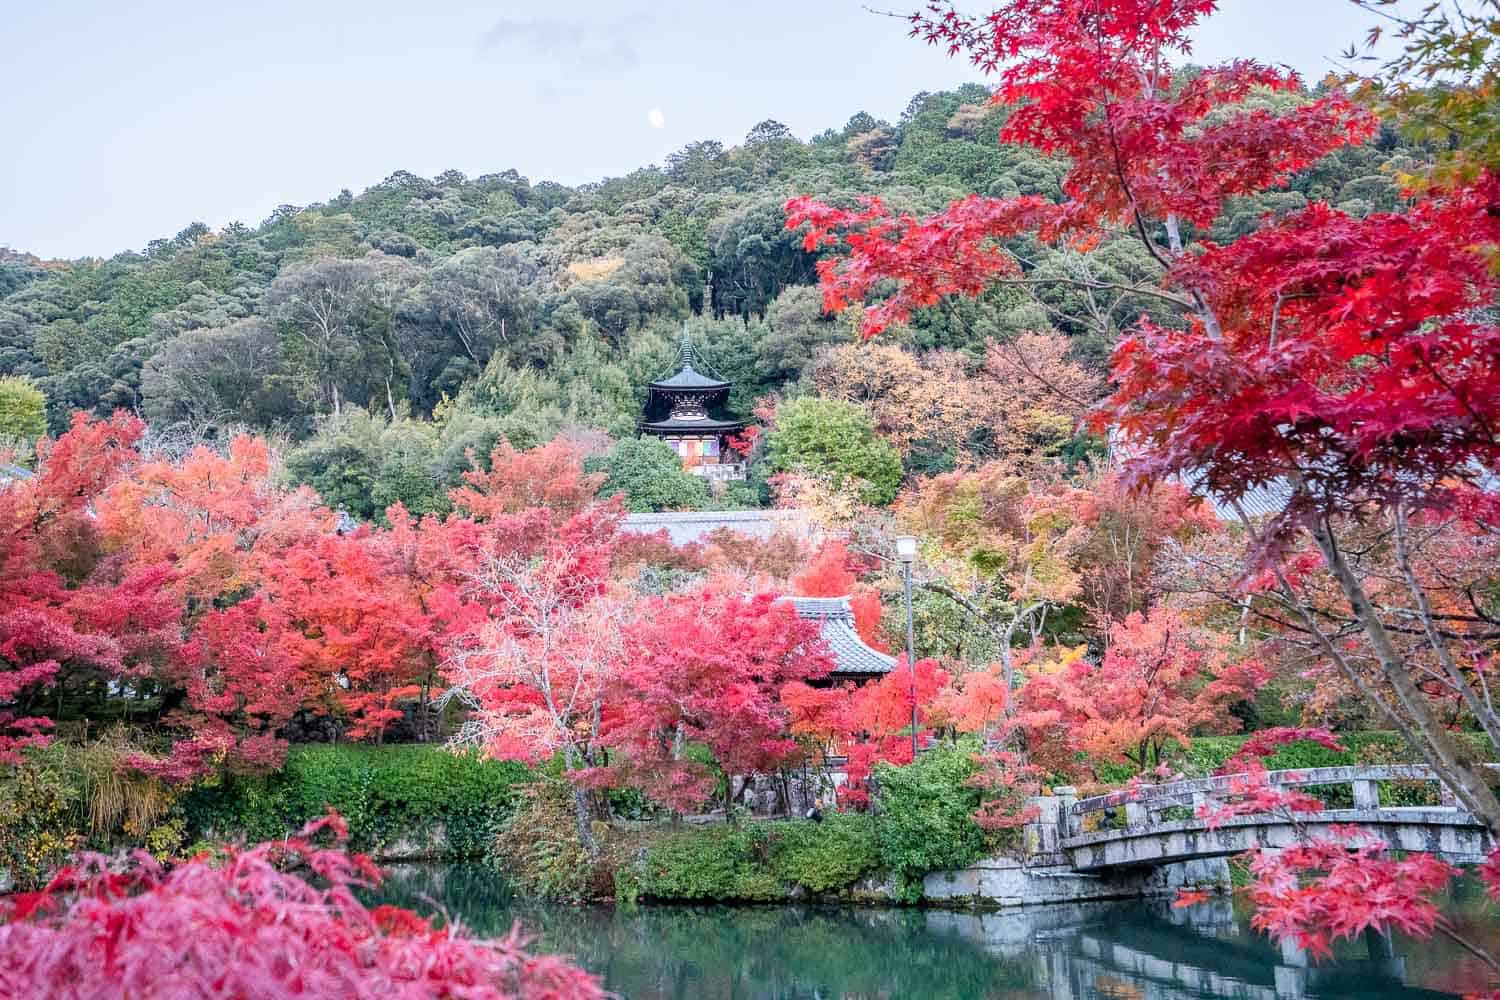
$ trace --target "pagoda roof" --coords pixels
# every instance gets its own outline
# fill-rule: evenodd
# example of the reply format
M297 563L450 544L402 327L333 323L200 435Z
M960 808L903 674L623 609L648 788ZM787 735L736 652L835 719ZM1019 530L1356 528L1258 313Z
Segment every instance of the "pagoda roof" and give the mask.
M669 378L656 381L649 384L651 389L670 390L691 390L710 391L728 389L730 384L724 381L704 376L688 365Z
M869 646L859 637L848 597L819 598L794 596L779 598L791 603L801 619L820 622L820 634L829 647L836 664L830 676L837 678L868 678L881 676L892 671L897 663L896 659Z
M747 425L745 421L723 420L708 418L686 419L670 417L661 421L641 422L640 429L655 433L692 433L713 434L734 433L740 431Z
M698 361L690 341L684 336L679 345L679 370L669 377L649 383L650 389L665 390L715 391L726 390L731 386L729 382L702 374L695 369Z

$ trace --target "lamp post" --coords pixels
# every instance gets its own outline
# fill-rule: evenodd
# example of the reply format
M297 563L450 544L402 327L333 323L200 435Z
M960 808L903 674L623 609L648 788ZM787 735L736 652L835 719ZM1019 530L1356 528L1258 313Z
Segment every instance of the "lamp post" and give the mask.
M912 536L902 535L895 539L897 556L903 566L904 593L906 624L906 650L909 672L911 707L911 733L913 760L915 761L918 749L917 742L917 716L916 683L914 656L914 635L911 572L918 545L917 539Z

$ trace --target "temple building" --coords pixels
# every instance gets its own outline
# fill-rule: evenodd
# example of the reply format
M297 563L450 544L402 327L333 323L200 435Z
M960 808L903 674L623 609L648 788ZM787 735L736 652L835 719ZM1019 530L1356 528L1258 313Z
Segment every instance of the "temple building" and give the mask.
M826 598L794 596L779 599L791 602L800 619L818 622L821 636L828 646L835 665L827 680L833 683L852 681L857 684L878 680L896 667L897 659L871 647L858 635L849 597Z
M698 369L702 366L685 334L679 347L679 368L675 374L650 383L644 417L639 426L642 433L660 438L673 448L681 458L687 471L714 481L746 479L746 466L728 446L728 439L745 428L748 422L728 418L722 411L732 383L701 373Z

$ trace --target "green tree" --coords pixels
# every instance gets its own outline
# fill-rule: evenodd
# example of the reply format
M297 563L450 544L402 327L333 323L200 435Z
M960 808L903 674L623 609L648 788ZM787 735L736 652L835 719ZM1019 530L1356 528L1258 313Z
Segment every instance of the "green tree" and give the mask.
M759 375L767 380L794 379L807 367L820 347L850 339L851 330L846 324L835 322L823 313L821 292L815 286L795 285L786 288L769 304L766 317L769 333L761 337L755 349L755 360Z
M46 396L30 379L23 376L0 376L0 440L13 439L30 443L46 433Z
M879 843L882 865L899 878L903 895L912 900L920 898L921 878L928 871L963 868L984 854L985 836L973 817L982 796L969 782L975 771L972 748L965 747L935 749L920 756L914 763L899 767L886 763L876 765L877 802L882 821L879 826Z
M283 354L276 328L260 318L237 321L222 327L184 331L146 361L141 377L142 407L145 416L154 423L228 421L267 426L304 415L307 411L298 398L293 374Z
M769 439L769 462L775 471L805 471L830 477L836 489L853 480L865 484L860 488L861 498L868 503L885 506L894 498L902 478L902 466L899 453L892 445L878 436L868 412L856 403L812 397L802 397L782 405L777 411L774 430Z
M440 461L438 432L431 423L412 420L403 413L393 420L347 405L339 417L328 418L316 435L286 456L286 470L292 481L312 486L326 504L363 519L381 518L386 508L400 500L415 515L449 510L446 493L450 471Z
M589 462L590 471L604 471L607 477L600 489L601 497L623 492L626 508L636 512L703 509L709 498L706 480L685 471L680 458L670 446L655 438L634 438L619 442L606 458Z

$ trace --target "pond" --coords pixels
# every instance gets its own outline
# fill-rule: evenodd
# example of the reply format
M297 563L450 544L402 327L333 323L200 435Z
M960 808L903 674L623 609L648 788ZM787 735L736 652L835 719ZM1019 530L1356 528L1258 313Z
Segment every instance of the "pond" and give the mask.
M810 906L577 908L538 904L515 897L497 874L482 866L393 865L377 900L449 915L483 937L503 934L518 920L543 951L566 953L603 978L607 987L629 1000L728 998L742 1000L833 1000L837 998L1137 998L1428 997L1457 995L1498 986L1478 961L1444 940L1417 942L1396 938L1386 958L1362 941L1340 948L1337 962L1303 965L1298 955L1284 955L1248 925L1248 915L1225 898L1178 910L1165 901L1065 905L981 913L915 909L864 909ZM1468 938L1500 948L1500 921L1477 885L1461 884L1446 909Z

